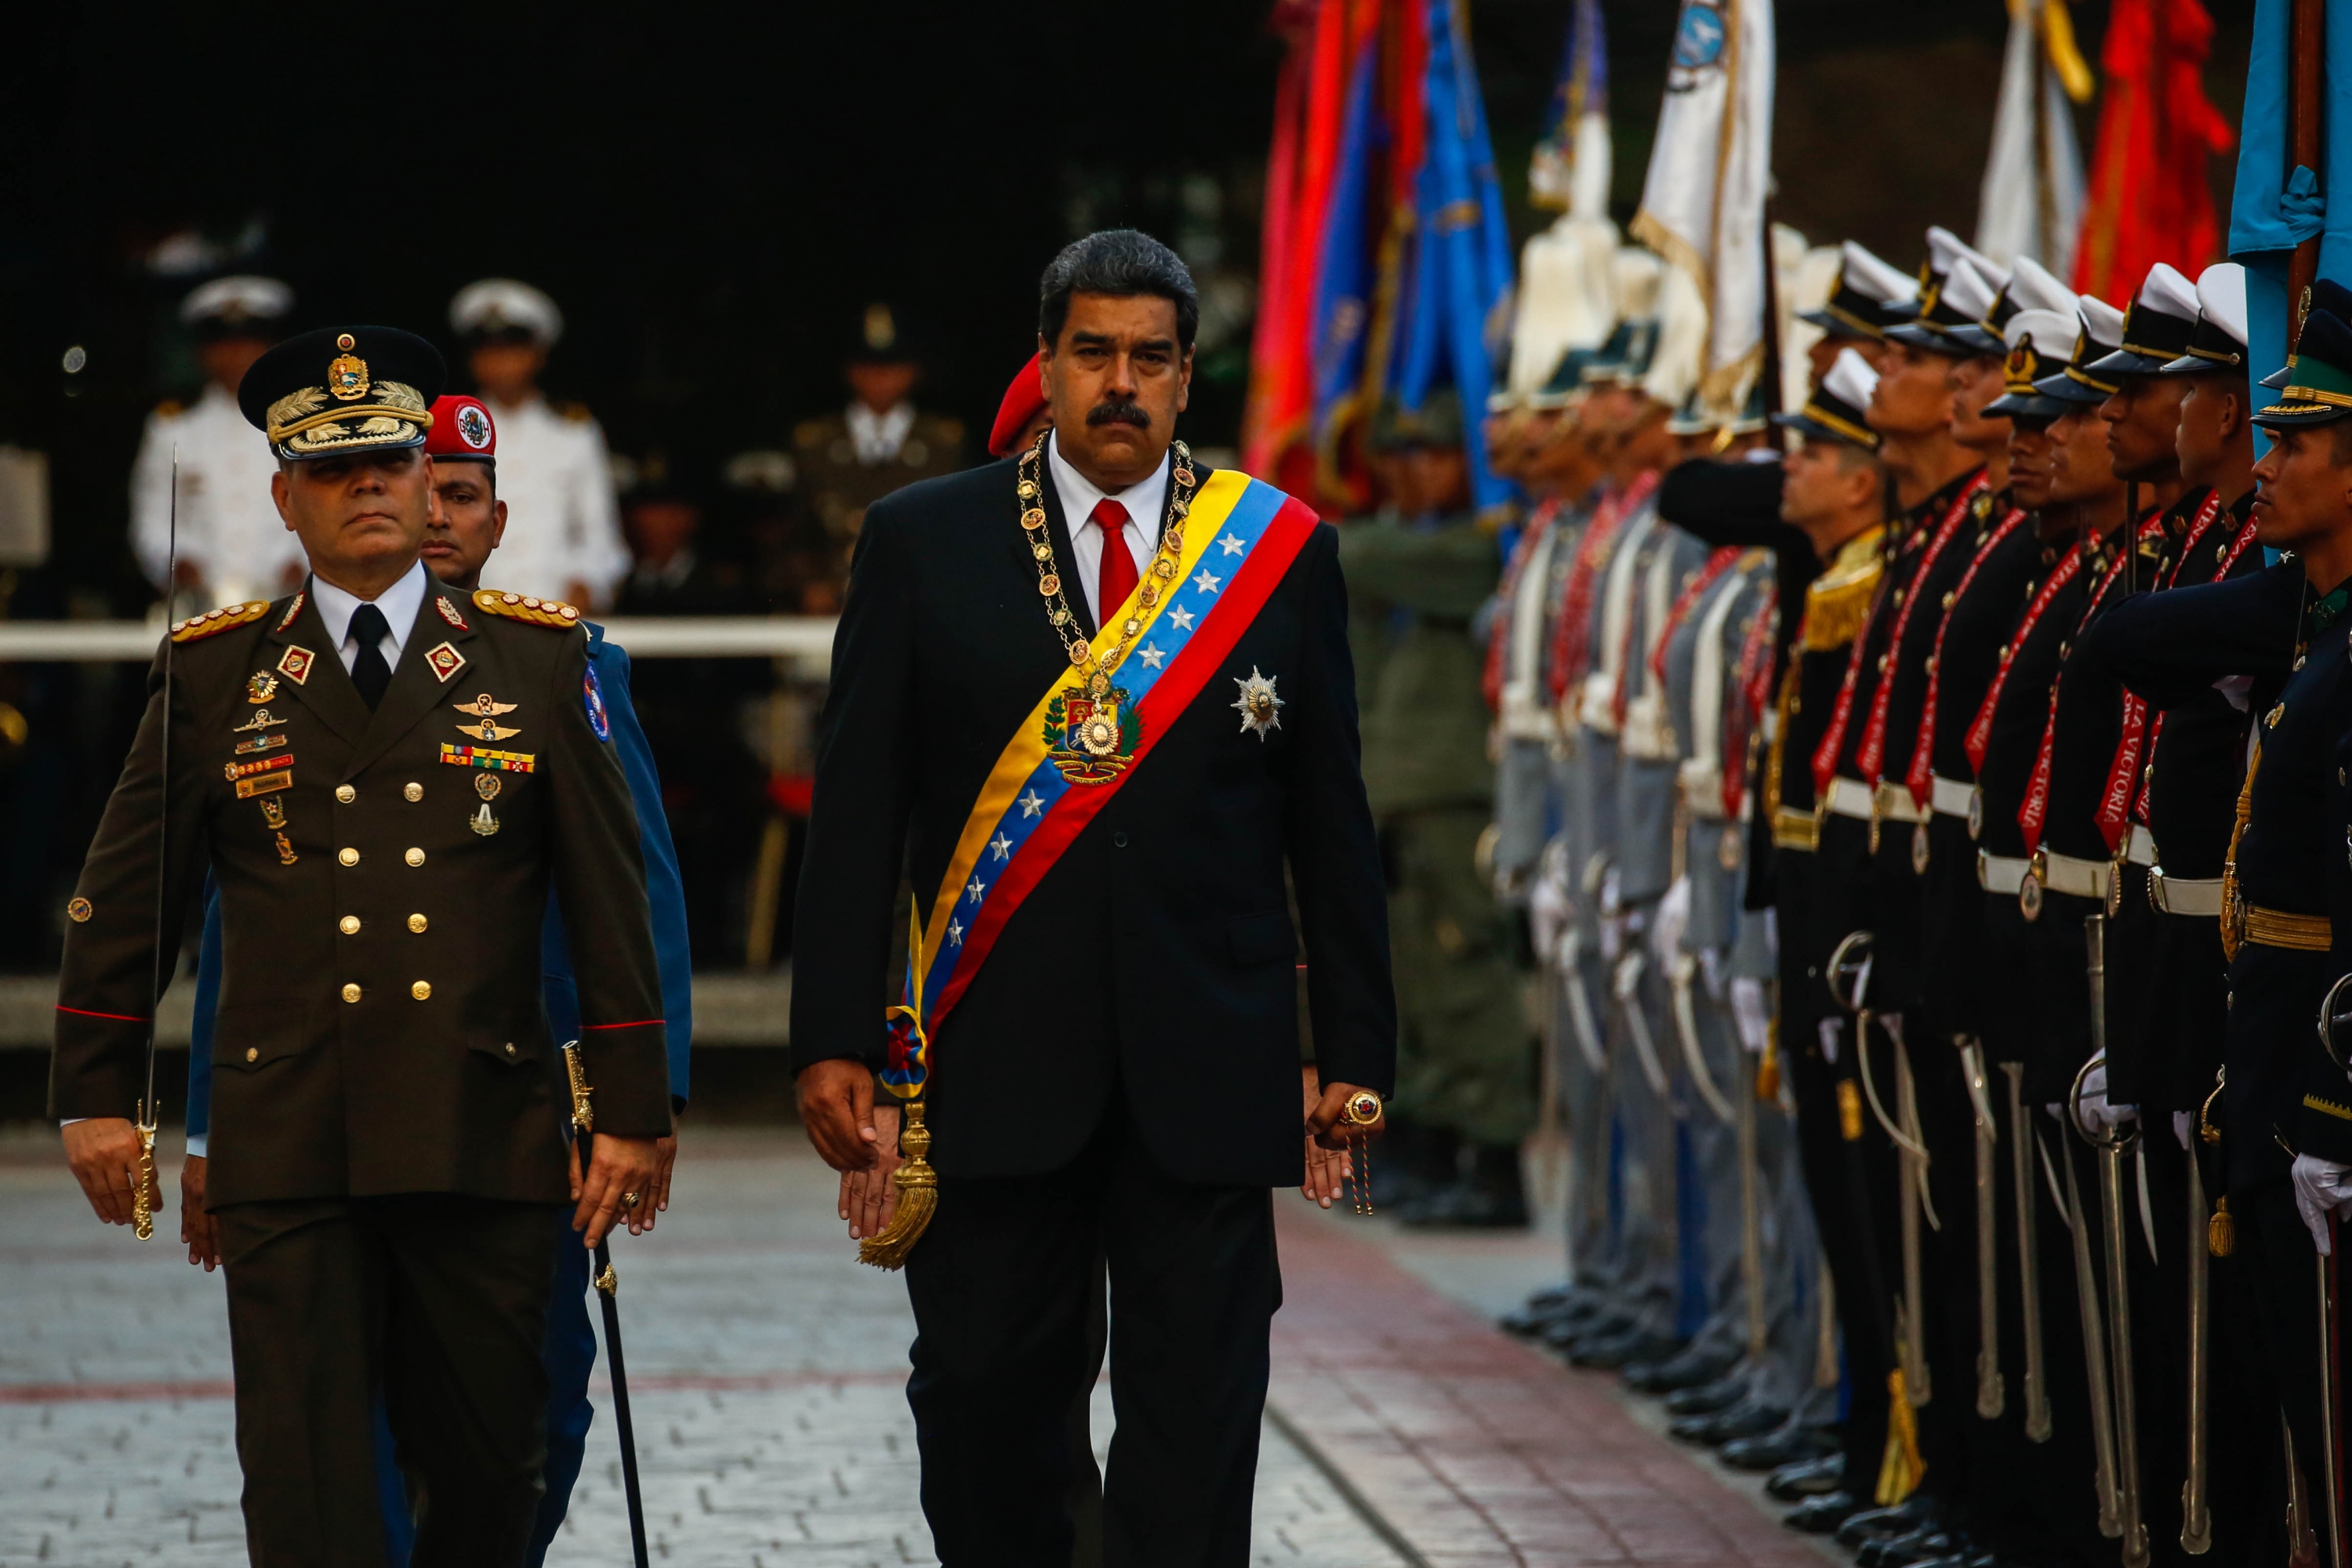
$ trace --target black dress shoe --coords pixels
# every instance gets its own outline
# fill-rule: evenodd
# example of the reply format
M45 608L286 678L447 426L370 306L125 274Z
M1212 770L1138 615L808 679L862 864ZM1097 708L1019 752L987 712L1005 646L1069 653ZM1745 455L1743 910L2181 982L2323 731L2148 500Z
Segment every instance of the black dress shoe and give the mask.
M1906 1533L1865 1543L1856 1556L1861 1568L1911 1568L1914 1564L1948 1555L1959 1543L1957 1538L1938 1526L1926 1525Z
M1736 1438L1756 1436L1774 1431L1789 1418L1787 1409L1745 1399L1738 1404L1709 1415L1690 1417L1670 1423L1669 1435L1678 1440L1714 1447Z
M1755 1472L1776 1470L1798 1461L1811 1460L1835 1449L1835 1442L1820 1429L1786 1425L1769 1433L1727 1441L1717 1457L1732 1468Z
M1927 1497L1916 1493L1898 1505L1857 1511L1836 1530L1839 1542L1856 1549L1874 1537L1901 1535L1930 1521L1933 1508Z
M1833 1448L1817 1457L1786 1463L1774 1472L1764 1484L1769 1495L1791 1503L1841 1489L1844 1477L1844 1460L1843 1453Z
M1624 1371L1624 1379L1628 1386L1640 1393L1665 1394L1710 1384L1725 1378L1737 1359L1714 1351L1701 1352L1694 1349L1685 1351L1663 1362L1630 1364Z
M1578 1319L1564 1319L1545 1329L1540 1337L1549 1347L1562 1352L1571 1352L1579 1342L1588 1339L1613 1338L1629 1332L1636 1325L1633 1319L1613 1311L1604 1310L1593 1315Z
M1785 1526L1805 1533L1819 1535L1831 1533L1860 1509L1860 1501L1852 1494L1842 1489L1815 1496L1800 1504L1783 1517Z
M1667 1395L1663 1405L1666 1414L1673 1417L1708 1415L1728 1408L1747 1396L1748 1384L1743 1377L1728 1376L1711 1383L1679 1390Z
M1580 1339L1570 1352L1569 1359L1573 1365L1597 1370L1615 1371L1636 1360L1659 1360L1673 1355L1680 1349L1679 1341L1637 1329L1608 1339Z

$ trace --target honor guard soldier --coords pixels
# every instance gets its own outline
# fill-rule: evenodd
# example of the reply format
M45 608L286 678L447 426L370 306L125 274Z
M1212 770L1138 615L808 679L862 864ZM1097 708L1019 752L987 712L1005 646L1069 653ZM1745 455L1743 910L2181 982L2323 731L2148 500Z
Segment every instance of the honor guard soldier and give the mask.
M2243 1262L2213 1256L2208 1233L2221 1184L2214 1146L2200 1136L2202 1109L2214 1093L2228 1031L2227 971L2219 938L2221 878L2244 773L2250 717L2242 689L2185 690L2160 710L2120 688L2107 616L2082 637L2065 671L2066 700L2120 703L2130 744L2117 750L2095 813L2105 833L2123 822L2129 836L2109 936L2110 990L2133 1005L2128 1021L2108 1029L2107 1098L2137 1110L2158 1233L2186 1207L2193 1247L2134 1249L2133 1313L2147 1352L2139 1394L2144 1426L2158 1440L2143 1447L2156 1546L2204 1540L2225 1560L2257 1555L2274 1521L2261 1508L2265 1481L2275 1467L2274 1417L2250 1394L2270 1379L2240 1364L2251 1344L2213 1326L2257 1321ZM2207 268L2193 292L2194 318L2177 355L2154 368L2178 389L2177 429L2171 442L2184 492L2167 516L2161 556L2142 586L2164 590L2237 578L2263 569L2252 520L2253 444L2245 369L2246 310L2243 268L2228 262ZM2202 1499L2181 1518L2174 1500ZM2191 1486L2172 1487L2168 1477L2185 1472ZM2141 340L2136 305L2129 340Z
M237 388L247 369L276 341L294 301L291 289L276 279L251 275L216 279L192 290L180 304L179 318L194 332L205 378L204 389L192 403L165 402L151 414L131 475L131 543L144 575L168 597L180 588L196 604L264 597L286 591L299 581L304 566L300 544L286 530L267 500L274 464L237 407ZM177 464L177 584L166 581L172 543L174 458Z
M877 302L866 308L857 334L850 343L843 372L853 396L844 412L804 421L793 430L793 447L800 489L825 538L835 572L845 574L866 510L872 503L905 485L955 470L962 467L963 429L959 420L919 411L911 399L922 375L919 347L889 305Z
M1828 299L1816 308L1799 312L1798 319L1820 330L1822 336L1812 349L1814 382L1818 384L1840 353L1850 346L1874 370L1883 355L1885 328L1916 319L1918 313L1918 282L1850 239L1842 244L1840 265Z
M1402 1198L1395 1211L1408 1224L1517 1227L1527 1222L1518 1150L1531 1126L1529 1030L1513 971L1510 929L1479 866L1479 842L1491 818L1494 775L1486 743L1486 708L1480 693L1481 647L1471 637L1471 619L1494 592L1499 567L1495 539L1471 515L1460 400L1451 389L1437 389L1415 411L1384 407L1370 437L1388 456L1402 487L1381 512L1339 530L1339 563L1361 614L1374 617L1382 648L1363 689L1363 774L1391 883L1389 921L1400 1019L1397 1118L1413 1128L1412 1153L1423 1188Z
M1039 336L1055 427L1019 458L929 481L877 502L865 520L834 662L802 885L792 1036L803 1121L827 1163L867 1184L891 1173L900 1115L873 1111L875 1076L907 1110L906 1199L864 1255L905 1269L918 1331L908 1392L922 1449L922 1501L943 1562L1069 1562L1067 1413L1086 1390L1085 1299L1107 1254L1121 1445L1103 1495L1106 1560L1244 1563L1279 1277L1268 1188L1299 1184L1307 1136L1326 1150L1377 1133L1395 1034L1379 851L1361 783L1337 539L1297 502L1236 472L1203 470L1171 436L1191 373L1198 294L1173 252L1130 230L1076 241L1042 279ZM922 922L909 976L885 990L894 892L910 859ZM1285 883L1296 888L1319 1098L1302 1107L1297 945Z
M1860 1137L1859 1104L1851 1101L1852 1051L1833 1049L1836 1034L1821 1026L1832 1012L1822 975L1828 955L1812 942L1820 821L1811 761L1827 730L1859 634L1881 579L1889 495L1878 457L1880 438L1864 419L1878 378L1859 353L1843 351L1801 410L1780 418L1804 439L1784 460L1782 516L1806 536L1823 569L1806 589L1788 666L1780 681L1768 735L1758 809L1769 818L1776 863L1772 877L1780 942L1777 1035L1798 1109L1798 1135L1824 1258L1840 1284L1837 1305L1852 1375L1853 1402L1845 1432L1849 1483L1867 1491L1881 1462L1885 1433L1884 1380L1893 1354L1873 1281L1880 1275L1874 1253L1864 1258L1874 1230L1857 1222L1856 1203L1864 1196L1844 1151L1846 1124ZM1832 1527L1861 1505L1843 1489L1812 1500L1790 1521L1813 1531Z
M2129 689L2160 711L2229 678L2248 699L2254 737L2223 861L2220 929L2229 964L2226 1041L2221 1084L2196 1134L2218 1152L2223 1215L2212 1219L2210 1251L2228 1257L2216 1279L2243 1274L2260 1321L2237 1326L2255 1352L2261 1408L2284 1408L2305 1500L2322 1498L2332 1468L2322 1411L2325 1389L2311 1240L2297 1212L2298 1182L2314 1214L2326 1212L2325 1162L2343 1162L2344 1079L2312 1037L2313 1022L2339 966L2331 953L2330 891L2346 840L2332 809L2342 737L2352 725L2352 681L2347 679L2345 599L2352 574L2352 464L2338 453L2352 406L2352 327L2339 311L2352 297L2323 279L2278 401L2253 414L2274 444L2253 466L2256 541L2290 555L2262 572L2136 599L2110 614L2100 647ZM2285 1501L2275 1484L2265 1501Z
M158 664L150 705L70 903L50 1083L70 1163L102 1220L132 1220L142 1141L136 1128L163 933L179 931L207 863L220 890L223 945L206 1195L226 1274L247 1541L257 1563L375 1559L381 1522L370 1408L379 1396L420 1499L416 1563L520 1562L539 1509L548 1377L541 1360L556 1247L594 1245L621 1215L640 1229L671 1113L659 985L636 820L574 607L438 585L418 560L433 499L424 442L444 369L429 343L392 329L352 326L302 334L275 347L244 378L239 405L280 461L272 494L312 565L299 594L220 609L175 625ZM592 1166L580 1177L562 1136L561 1071L540 1005L541 929L551 887L571 937L596 1123ZM580 1238L559 1242L556 1215L568 1206Z
M497 422L500 440L499 489L517 521L500 544L499 576L517 594L569 600L583 606L608 607L632 562L622 534L605 437L591 413L578 404L550 404L538 384L565 323L554 301L537 288L511 279L488 278L467 286L450 302L449 323L467 351L468 367L484 403Z

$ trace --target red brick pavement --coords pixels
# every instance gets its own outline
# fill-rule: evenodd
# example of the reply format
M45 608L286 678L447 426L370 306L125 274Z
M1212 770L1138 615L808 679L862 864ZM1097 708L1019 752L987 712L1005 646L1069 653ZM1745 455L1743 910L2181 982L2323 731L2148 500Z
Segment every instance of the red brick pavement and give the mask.
M1375 1246L1304 1215L1286 1217L1279 1227L1286 1304L1275 1321L1272 1403L1431 1563L1454 1568L1580 1568L1595 1564L1674 1564L1680 1568L1821 1568L1824 1559L1669 1442L1640 1428L1615 1399L1611 1378L1576 1372L1504 1334L1404 1271Z

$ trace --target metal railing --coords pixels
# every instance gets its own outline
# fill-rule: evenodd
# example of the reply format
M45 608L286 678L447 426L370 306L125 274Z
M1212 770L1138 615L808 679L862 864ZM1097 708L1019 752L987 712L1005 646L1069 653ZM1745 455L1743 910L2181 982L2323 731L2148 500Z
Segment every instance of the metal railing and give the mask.
M779 616L623 616L599 620L608 637L635 658L773 658L792 660L803 674L823 675L829 660L835 623L832 617ZM0 662L145 662L152 658L163 631L162 623L144 620L0 622Z

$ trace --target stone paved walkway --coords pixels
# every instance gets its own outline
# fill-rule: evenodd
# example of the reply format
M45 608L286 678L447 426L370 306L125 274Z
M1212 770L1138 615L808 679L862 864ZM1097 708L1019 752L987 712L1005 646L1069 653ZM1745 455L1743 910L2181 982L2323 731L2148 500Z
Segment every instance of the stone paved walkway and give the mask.
M1487 1328L1486 1314L1554 1271L1555 1245L1543 1237L1404 1238L1385 1224L1313 1211L1279 1202L1286 1303L1276 1322L1275 1385L1258 1483L1255 1563L1314 1568L1388 1568L1399 1564L1819 1564L1822 1560L1701 1463L1643 1429L1605 1379L1573 1373ZM935 1562L916 1500L917 1467L902 1387L909 1321L898 1280L858 1266L831 1212L830 1180L794 1130L730 1129L688 1137L675 1206L656 1234L622 1247L623 1304L657 1563L835 1568ZM0 1138L0 1565L227 1564L243 1561L221 1280L186 1268L163 1232L147 1246L94 1226L45 1135ZM611 1425L600 1417L571 1518L551 1563L625 1565L629 1554ZM1112 1419L1107 1388L1097 1394L1097 1441L1106 1442Z

